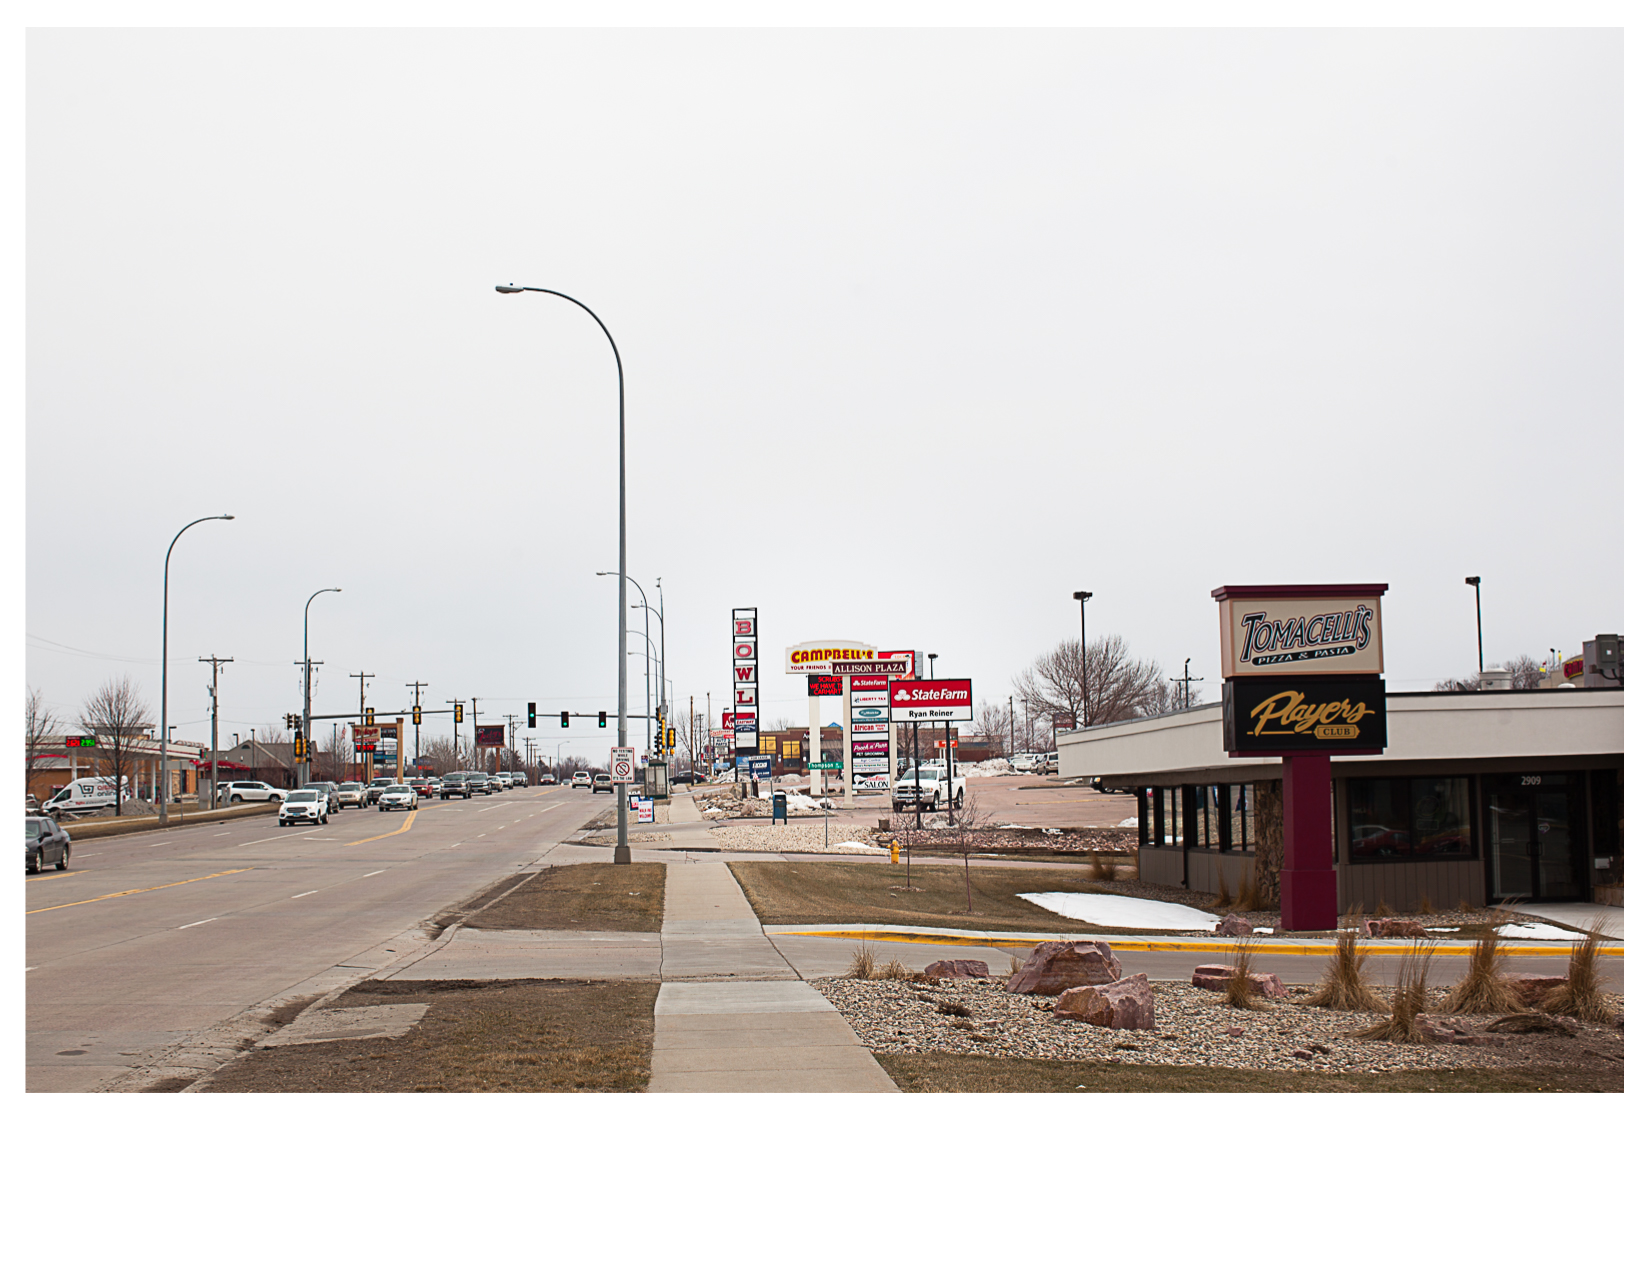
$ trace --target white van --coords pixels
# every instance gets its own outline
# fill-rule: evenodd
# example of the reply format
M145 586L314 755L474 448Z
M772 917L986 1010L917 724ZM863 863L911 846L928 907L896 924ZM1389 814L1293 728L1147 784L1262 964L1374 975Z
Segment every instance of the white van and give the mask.
M53 794L42 806L42 813L54 816L61 814L75 815L115 807L115 784L111 777L89 777L74 780ZM121 801L131 800L129 781L123 776L120 786Z

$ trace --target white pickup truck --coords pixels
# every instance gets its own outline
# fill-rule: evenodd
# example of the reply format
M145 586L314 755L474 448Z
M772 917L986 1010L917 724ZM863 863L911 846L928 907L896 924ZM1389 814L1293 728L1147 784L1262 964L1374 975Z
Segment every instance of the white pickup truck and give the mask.
M955 801L960 804L965 797L966 781L960 776L948 780L944 764L924 764L914 772L908 769L895 784L892 796L892 808L897 812L915 804L923 809L933 810L950 804L953 794L950 785L954 784Z

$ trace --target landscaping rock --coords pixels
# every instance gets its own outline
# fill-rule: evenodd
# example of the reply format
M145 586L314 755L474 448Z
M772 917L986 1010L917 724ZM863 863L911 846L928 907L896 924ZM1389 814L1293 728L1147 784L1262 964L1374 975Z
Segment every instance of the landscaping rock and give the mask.
M1469 1046L1495 1043L1488 1037L1471 1033L1453 1019L1432 1019L1425 1015L1417 1015L1415 1022L1422 1035L1431 1043Z
M1195 968L1192 979L1193 986L1213 991L1225 992L1235 972L1235 967L1227 965L1200 965ZM1271 998L1282 998L1290 994L1277 974L1250 971L1249 980L1254 991L1263 996Z
M1147 1030L1155 1028L1155 1010L1152 992L1145 973L1139 973L1103 986L1083 986L1064 990L1055 1006L1054 1015L1056 1019L1078 1019L1095 1025L1114 1029Z
M1235 914L1229 914L1221 919L1215 928L1214 933L1221 936L1238 936L1249 935L1253 933L1253 926L1244 918Z
M1577 1035L1577 1028L1570 1020L1542 1013L1525 1013L1505 1016L1487 1025L1486 1031L1494 1033L1528 1033L1537 1032L1552 1033L1572 1037Z
M1405 937L1425 938L1429 936L1426 927L1419 922L1394 918L1376 918L1363 921L1363 932L1365 936L1382 938Z
M962 959L960 960L942 960L934 962L925 968L924 973L931 976L949 978L987 978L991 976L986 962L979 960Z
M1039 943L1024 966L1010 978L1006 988L1010 993L1051 996L1076 987L1108 985L1122 979L1121 967L1108 944L1099 940L1086 941L1054 941Z
M1567 978L1563 976L1544 976L1520 973L1508 975L1508 981L1514 991L1525 1005L1534 1006L1549 992L1566 984Z

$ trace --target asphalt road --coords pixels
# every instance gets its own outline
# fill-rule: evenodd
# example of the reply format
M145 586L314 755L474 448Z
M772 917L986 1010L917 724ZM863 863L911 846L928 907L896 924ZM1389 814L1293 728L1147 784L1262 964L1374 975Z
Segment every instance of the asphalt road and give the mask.
M466 801L425 801L416 815L344 810L322 827L278 828L273 816L85 841L75 847L69 873L50 871L27 879L26 1088L32 1092L92 1090L168 1047L330 970L349 968L363 974L394 958L395 937L541 855L612 801L560 787L519 790Z

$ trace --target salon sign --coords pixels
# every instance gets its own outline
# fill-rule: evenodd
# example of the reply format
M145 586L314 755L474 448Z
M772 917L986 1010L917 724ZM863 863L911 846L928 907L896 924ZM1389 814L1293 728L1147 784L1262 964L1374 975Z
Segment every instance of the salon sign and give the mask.
M1386 584L1346 585L1224 586L1212 592L1219 605L1222 677L1325 675L1380 675L1385 672L1380 611Z

